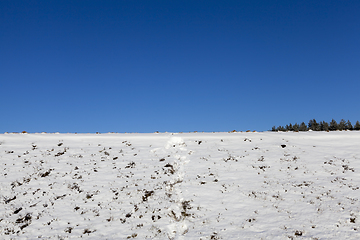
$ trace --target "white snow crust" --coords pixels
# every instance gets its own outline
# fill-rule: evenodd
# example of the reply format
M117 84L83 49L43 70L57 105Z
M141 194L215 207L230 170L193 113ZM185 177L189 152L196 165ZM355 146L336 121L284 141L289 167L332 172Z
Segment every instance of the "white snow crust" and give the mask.
M187 133L113 134L0 134L0 239L7 239L225 239L360 239L360 132L353 131L339 132L321 132Z

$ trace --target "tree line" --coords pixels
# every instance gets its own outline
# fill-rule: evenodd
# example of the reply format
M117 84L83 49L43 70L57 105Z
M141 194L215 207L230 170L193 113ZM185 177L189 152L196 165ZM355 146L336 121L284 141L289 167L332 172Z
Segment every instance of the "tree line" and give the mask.
M338 131L347 130L360 130L360 123L358 120L353 127L352 122L351 124L350 120L346 121L343 119L338 123L333 118L331 122L328 122L330 123L323 121L318 122L314 119L313 119L309 121L307 125L303 122L300 124L296 123L294 124L290 124L283 126L277 126L279 127L273 126L271 130L272 131L310 131L308 130L315 131L335 131L340 130Z

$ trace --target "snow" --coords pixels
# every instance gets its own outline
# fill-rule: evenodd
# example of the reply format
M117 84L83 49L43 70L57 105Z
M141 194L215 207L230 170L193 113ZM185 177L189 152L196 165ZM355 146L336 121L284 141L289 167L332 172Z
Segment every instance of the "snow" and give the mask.
M322 132L182 133L121 134L0 134L0 235L2 239L74 239L78 238L95 239L309 239L360 239L360 174L360 132L354 131Z

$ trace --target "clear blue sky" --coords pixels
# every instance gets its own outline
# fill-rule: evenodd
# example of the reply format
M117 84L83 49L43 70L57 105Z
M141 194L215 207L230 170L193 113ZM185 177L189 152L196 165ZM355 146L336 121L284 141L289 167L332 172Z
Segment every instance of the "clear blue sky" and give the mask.
M360 1L323 0L319 1L217 1L207 0L135 1L107 0L69 1L40 1L0 0L0 132L26 131L31 132L117 132L192 131L269 130L274 125L282 125L314 119L329 121L344 118L353 122L360 119Z

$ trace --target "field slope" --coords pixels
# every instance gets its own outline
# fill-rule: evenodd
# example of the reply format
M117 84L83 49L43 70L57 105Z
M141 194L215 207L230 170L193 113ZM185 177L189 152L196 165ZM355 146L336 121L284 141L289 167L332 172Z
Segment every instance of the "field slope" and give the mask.
M360 239L360 131L342 132L317 132L281 133L274 132L252 133L174 133L128 134L0 134L0 239L75 239L79 238L94 239L300 239Z

